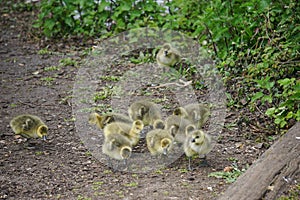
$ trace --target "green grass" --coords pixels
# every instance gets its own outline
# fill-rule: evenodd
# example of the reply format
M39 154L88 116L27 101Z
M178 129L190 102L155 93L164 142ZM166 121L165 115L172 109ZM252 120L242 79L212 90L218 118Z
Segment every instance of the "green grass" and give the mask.
M112 174L112 171L110 170L104 170L103 173L106 174Z
M58 71L60 68L57 66L51 66L50 67L46 67L45 66L44 71Z
M184 168L183 169L179 169L177 170L181 173L187 173L188 171L188 170Z
M88 156L92 156L92 153L89 151L88 151L84 153L86 154L84 155Z
M105 183L102 181L96 181L98 182L94 182L92 187L94 191L95 190L99 190L97 189L101 188L101 186Z
M12 103L11 102L10 107L14 108L18 106L16 105L18 104Z
M41 151L37 151L36 150L35 155L42 155L44 153Z
M53 83L56 79L57 78L49 77L44 77L39 80L43 81L46 85L52 85Z
M124 198L125 196L124 197L124 192L119 190L115 192L120 198Z
M121 78L113 75L110 76L101 76L100 79L106 81L119 81L120 79Z
M92 198L91 197L87 197L80 195L78 195L77 198L77 200L92 200Z
M105 87L100 91L96 92L93 97L94 102L96 102L100 100L104 100L108 98L112 95L112 89L109 88L109 87Z
M137 187L138 185L138 183L136 182L129 182L131 183L124 184L124 186L129 187Z
M160 170L156 170L155 173L158 174L162 175L164 173Z
M73 66L77 67L78 66L78 62L77 61L73 59L68 57L69 58L64 58L59 61L61 67L62 66Z

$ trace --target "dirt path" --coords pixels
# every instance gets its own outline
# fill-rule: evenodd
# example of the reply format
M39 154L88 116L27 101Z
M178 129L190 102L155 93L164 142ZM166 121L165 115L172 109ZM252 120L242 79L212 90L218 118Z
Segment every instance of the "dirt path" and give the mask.
M208 176L210 172L220 171L229 166L235 161L240 170L250 164L264 151L263 147L250 140L246 140L237 128L223 129L222 138L208 157L209 167L198 167L193 171L186 171L187 161L184 155L171 165L160 170L143 174L136 174L121 172L113 172L105 165L92 157L80 140L76 132L72 115L71 98L74 81L78 68L70 65L62 66L58 70L50 67L59 66L62 59L69 58L80 62L79 52L67 50L63 44L59 50L54 50L50 48L49 52L42 52L39 42L27 38L26 20L23 18L31 19L31 13L25 12L19 13L2 10L1 14L0 53L1 107L0 158L0 199L144 199L213 199L222 194L229 185L223 180ZM9 126L9 122L16 114L27 113L35 114L43 118L49 127L49 140L45 143L38 140L34 142L37 149L29 150L24 148L25 140L14 136ZM233 123L239 114L228 112L227 124ZM192 164L196 166L199 160L195 159Z

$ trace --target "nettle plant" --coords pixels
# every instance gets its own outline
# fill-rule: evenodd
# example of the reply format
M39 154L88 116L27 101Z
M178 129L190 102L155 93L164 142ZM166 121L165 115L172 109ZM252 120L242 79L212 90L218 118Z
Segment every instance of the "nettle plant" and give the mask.
M80 36L89 36L106 37L114 33L122 32L131 28L141 27L151 25L151 21L159 21L163 19L163 16L157 14L165 11L165 7L159 6L157 2L151 0L149 1L141 1L129 0L125 1L99 0L42 0L40 7L40 12L38 16L38 19L34 25L34 27L40 29L45 36L54 38L75 35Z
M287 125L288 120L292 119L296 119L298 122L300 119L300 79L296 80L296 78L284 78L286 79L281 79L277 81L278 84L281 92L275 93L274 96L280 99L280 101L278 105L267 109L266 114L269 116L274 118L275 120L274 122L280 126L281 128Z
M298 122L300 119L300 80L296 80L296 78L288 78L280 79L276 81L271 81L271 76L266 77L255 81L257 83L257 87L259 91L253 94L251 98L252 108L259 100L261 104L269 104L268 109L265 111L266 115L275 119L274 122L282 128L285 127L290 119L296 119Z
M299 121L299 105L300 101L299 84L299 71L300 67L299 62L300 47L299 43L300 39L299 28L300 17L296 14L300 11L297 1L283 1L279 2L263 1L252 1L245 3L241 3L239 9L232 5L232 11L230 11L232 18L226 22L230 31L224 33L224 37L221 37L222 43L215 41L216 53L220 59L218 66L223 75L229 91L233 94L234 101L241 106L248 105L251 111L258 110L261 112L265 112L267 116L273 118L275 123L281 128L287 128L294 123L288 123L291 119ZM233 16L240 16L239 20ZM244 13L240 10L246 9Z

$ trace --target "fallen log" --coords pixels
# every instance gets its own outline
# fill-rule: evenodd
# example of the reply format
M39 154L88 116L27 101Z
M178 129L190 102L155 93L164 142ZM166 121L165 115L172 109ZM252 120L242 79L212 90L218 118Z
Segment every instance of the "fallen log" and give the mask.
M266 151L248 170L237 179L237 181L230 186L218 200L242 200L275 199L279 197L286 188L287 185L295 185L300 183L300 122L295 125Z

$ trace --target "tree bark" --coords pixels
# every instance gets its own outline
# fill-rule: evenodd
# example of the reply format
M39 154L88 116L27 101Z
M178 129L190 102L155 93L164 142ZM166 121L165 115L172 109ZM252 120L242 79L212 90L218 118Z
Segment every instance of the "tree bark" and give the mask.
M300 183L300 122L295 125L266 151L245 173L238 178L236 182L231 185L219 199L220 200L245 200L268 199L277 199L287 187L289 185L295 185Z

